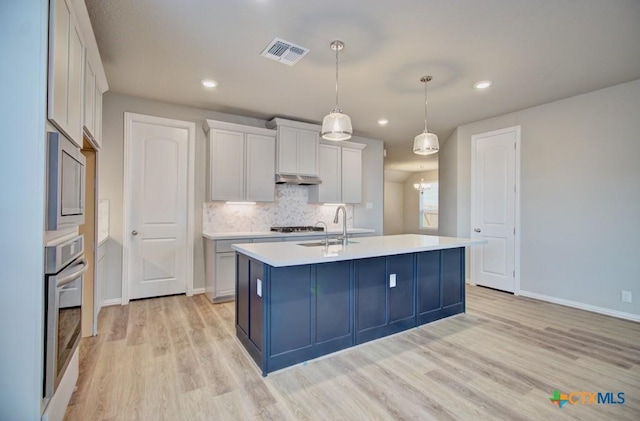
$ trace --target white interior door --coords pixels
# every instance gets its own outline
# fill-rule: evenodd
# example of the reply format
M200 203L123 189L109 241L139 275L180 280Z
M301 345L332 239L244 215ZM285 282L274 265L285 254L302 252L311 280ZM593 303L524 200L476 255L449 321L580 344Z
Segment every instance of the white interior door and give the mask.
M517 157L519 153L520 127L506 129L472 136L472 185L471 238L483 238L488 242L480 246L471 248L472 264L472 283L510 292L516 292L516 227L518 179Z
M130 114L126 114L126 120L128 149L130 153L127 162L130 177L124 186L130 186L128 197L128 213L125 237L128 241L127 253L128 285L123 285L123 302L133 299L189 292L188 281L192 286L192 235L190 227L193 180L190 174L190 147L193 143L195 127L193 123Z

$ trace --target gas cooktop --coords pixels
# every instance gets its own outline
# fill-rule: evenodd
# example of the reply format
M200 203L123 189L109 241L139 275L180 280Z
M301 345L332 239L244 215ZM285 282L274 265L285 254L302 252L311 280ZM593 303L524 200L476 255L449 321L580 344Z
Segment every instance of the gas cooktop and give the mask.
M271 231L275 232L286 233L309 232L320 232L324 231L324 227L310 226L288 226L284 227L271 227Z

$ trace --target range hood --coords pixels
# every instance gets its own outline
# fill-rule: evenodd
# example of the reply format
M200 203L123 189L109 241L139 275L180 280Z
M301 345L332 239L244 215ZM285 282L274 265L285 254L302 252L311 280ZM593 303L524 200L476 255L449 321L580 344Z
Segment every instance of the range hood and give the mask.
M319 177L315 176L294 175L290 174L275 174L275 183L278 184L304 185L317 185L323 183Z

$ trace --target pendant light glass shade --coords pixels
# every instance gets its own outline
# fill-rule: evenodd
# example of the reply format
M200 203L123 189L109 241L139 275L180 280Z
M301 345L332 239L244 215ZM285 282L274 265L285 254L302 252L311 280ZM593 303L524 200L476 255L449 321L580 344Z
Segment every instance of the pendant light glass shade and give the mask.
M427 125L427 82L432 80L432 76L424 76L419 79L425 84L425 127L424 132L418 135L414 138L413 151L415 154L422 155L428 155L436 153L439 151L439 143L437 135L428 132Z
M338 102L338 52L344 48L344 43L336 40L331 43L330 46L332 50L336 51L336 103L335 107L328 115L324 117L321 132L321 137L328 140L337 141L346 140L351 138L353 131L351 120L349 116L345 114L339 109Z
M431 133L425 132L416 136L414 140L413 151L415 154L422 155L427 155L437 153L439 150L439 143L437 135Z
M336 141L346 140L351 138L353 130L350 117L337 109L334 109L331 113L324 117L322 127L321 135L324 139Z

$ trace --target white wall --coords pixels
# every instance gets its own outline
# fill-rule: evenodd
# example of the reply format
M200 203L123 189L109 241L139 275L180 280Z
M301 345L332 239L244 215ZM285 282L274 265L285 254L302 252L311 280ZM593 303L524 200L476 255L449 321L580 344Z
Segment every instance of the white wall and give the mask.
M384 182L384 235L389 235L404 234L404 186L402 182Z
M205 119L211 119L265 128L265 121L252 118L166 103L111 92L107 92L104 97L103 116L103 147L100 154L99 185L100 199L110 199L110 240L107 258L109 259L105 292L105 299L110 300L119 299L121 295L122 248L123 156L123 112L129 112L196 122L196 143L194 225L194 288L204 288L204 263L202 233L203 204L206 197L206 134L202 128ZM372 209L366 209L365 204L353 206L353 226L373 228L378 234L382 233L383 205L382 192L383 178L382 157L383 141L354 137L351 141L368 144L363 152L363 201L372 202Z
M448 153L457 149L457 159L440 159L441 170L448 187L453 176L457 178L457 189L443 192L443 213L457 212L456 231L459 236L470 236L470 143L472 135L515 125L522 126L521 202L521 291L632 315L640 316L640 216L640 80L631 82L471 124L459 126L456 137L447 140ZM621 303L621 290L633 291L634 303ZM456 200L457 209L449 209Z
M458 165L458 130L456 129L447 140L441 143L438 157L439 183L439 234L445 236L458 236L457 228L458 222L458 193L457 195L458 183L457 173Z
M432 170L423 172L415 173L408 177L403 186L404 192L404 233L408 233L432 235L438 235L438 229L425 229L419 227L420 212L419 211L419 197L420 193L413 187L413 183L418 183L422 178L426 182L433 182L438 181L438 170Z
M0 278L3 282L0 297L0 335L2 343L0 347L0 420L39 420L42 391L44 290L43 271L45 151L47 19L48 5L46 0L24 0L19 2L0 2L0 50L4 56L0 63L0 78L3 82L0 98L0 141L2 145L0 156L0 178L1 182L0 219L1 223Z

